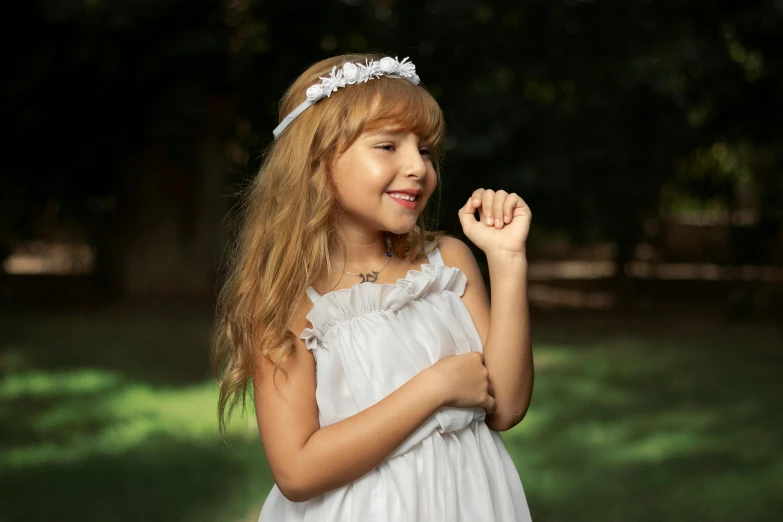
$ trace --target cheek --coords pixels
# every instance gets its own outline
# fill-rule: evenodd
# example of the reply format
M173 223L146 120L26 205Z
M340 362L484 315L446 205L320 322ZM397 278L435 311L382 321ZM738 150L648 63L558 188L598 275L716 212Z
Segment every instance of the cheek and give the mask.
M355 165L349 182L356 186L357 192L361 191L368 192L384 192L393 178L393 174L387 166L376 161L371 158L363 158L363 161L359 162Z
M361 176L353 177L349 179L345 179L341 187L341 191L344 195L350 206L356 209L370 209L377 208L378 202L378 198L383 198L388 187L388 180L371 172L366 172Z
M428 197L432 195L437 187L437 175L433 169L428 175L426 179L425 185Z

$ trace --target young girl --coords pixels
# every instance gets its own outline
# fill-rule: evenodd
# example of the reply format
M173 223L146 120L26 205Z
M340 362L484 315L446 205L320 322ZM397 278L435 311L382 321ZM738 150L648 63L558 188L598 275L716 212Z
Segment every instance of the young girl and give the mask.
M283 95L281 119L259 175L246 194L243 219L220 302L215 355L221 382L219 409L221 428L251 384L260 434L275 484L261 511L259 522L324 521L528 521L530 516L520 478L498 432L520 423L531 400L533 373L527 303L525 245L531 218L530 210L518 195L478 188L458 212L465 235L487 255L492 286L492 305L470 248L458 239L425 230L423 212L439 181L438 161L444 141L444 117L436 101L421 87L412 62L374 55L345 55L321 61L307 69Z

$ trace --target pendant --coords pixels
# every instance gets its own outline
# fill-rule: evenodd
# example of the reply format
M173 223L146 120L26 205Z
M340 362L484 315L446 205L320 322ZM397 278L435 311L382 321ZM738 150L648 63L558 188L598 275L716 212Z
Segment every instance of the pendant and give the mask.
M372 273L362 274L358 274L362 281L362 283L369 282L374 282L377 280L377 276L379 273L379 271L372 271Z

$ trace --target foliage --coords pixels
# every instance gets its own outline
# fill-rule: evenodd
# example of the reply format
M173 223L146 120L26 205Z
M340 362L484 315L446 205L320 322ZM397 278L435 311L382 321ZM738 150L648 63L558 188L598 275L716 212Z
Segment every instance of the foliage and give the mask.
M13 118L15 141L9 170L14 180L5 191L13 224L4 226L20 237L32 233L25 226L46 201L60 201L65 212L96 226L92 220L126 205L126 185L136 177L129 164L142 147L159 143L181 165L194 162L194 132L211 122L208 111L215 99L237 104L236 120L223 130L235 169L227 182L243 182L259 165L258 151L269 141L277 119L276 105L283 91L307 65L326 56L349 51L375 50L413 59L423 81L446 110L450 133L445 200L460 201L478 185L517 191L536 209L536 224L568 230L575 239L611 238L623 249L636 241L643 221L659 213L661 189L730 206L740 185L722 186L674 183L683 173L674 166L698 150L717 146L740 147L768 160L748 164L743 183L756 183L763 197L762 212L779 224L783 193L779 173L783 147L780 128L769 115L783 112L780 52L783 8L777 1L711 2L704 0L636 1L617 3L588 0L505 2L499 0L402 2L383 0L346 0L327 2L240 0L183 2L179 0L94 1L21 3L14 39L22 50L12 57L5 101ZM457 230L456 212L444 216L444 227ZM48 163L37 161L43 148Z

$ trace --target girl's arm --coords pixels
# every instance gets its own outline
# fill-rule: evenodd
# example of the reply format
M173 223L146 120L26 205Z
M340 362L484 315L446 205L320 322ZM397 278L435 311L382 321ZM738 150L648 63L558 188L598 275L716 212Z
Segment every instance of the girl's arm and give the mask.
M276 376L277 390L272 382L273 364L264 358L259 361L259 373L254 380L255 403L260 433L269 465L276 483L285 497L296 502L305 501L354 481L375 468L446 402L440 382L428 371L424 370L379 402L349 418L326 427L319 428L317 404L315 398L315 360L300 338L296 338L296 351L279 369ZM302 314L291 328L292 332L301 331L308 323Z
M471 250L465 243L455 237L445 236L440 239L439 245L445 264L459 268L467 275L468 283L462 297L484 345L484 361L499 409L492 415L487 415L485 422L493 430L504 431L513 427L524 418L531 400L534 376L527 291L527 261L525 256L487 256L492 293L490 303L480 270Z

